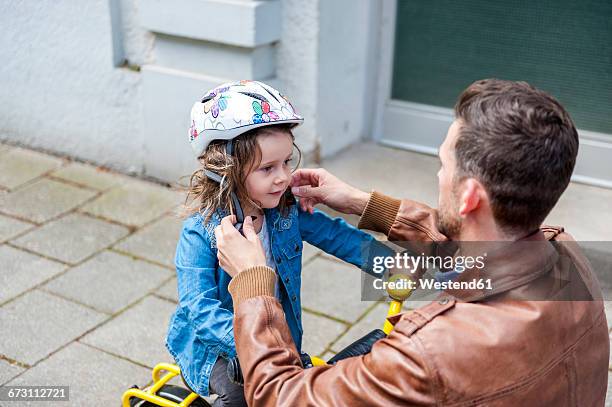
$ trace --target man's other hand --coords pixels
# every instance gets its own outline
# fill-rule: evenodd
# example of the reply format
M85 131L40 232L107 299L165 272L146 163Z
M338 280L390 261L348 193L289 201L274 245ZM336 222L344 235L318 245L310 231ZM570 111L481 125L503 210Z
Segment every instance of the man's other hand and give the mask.
M230 215L223 218L220 225L215 228L215 235L217 243L218 252L217 257L222 268L232 277L248 268L256 266L266 266L266 257L261 243L254 229L252 218L248 216L244 219L243 228L244 237L234 226L236 219L234 215Z

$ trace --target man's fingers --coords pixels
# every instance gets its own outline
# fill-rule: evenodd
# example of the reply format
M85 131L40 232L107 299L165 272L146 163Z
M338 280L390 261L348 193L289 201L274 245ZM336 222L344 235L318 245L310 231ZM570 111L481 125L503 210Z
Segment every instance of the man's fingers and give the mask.
M251 216L247 216L244 221L243 226L243 231L244 235L249 241L253 241L257 239L258 239L257 234L256 234Z
M319 187L313 187L309 185L305 185L307 186L292 187L291 190L294 195L302 198L313 197L320 195L320 191Z
M236 219L235 215L231 215L224 217L221 221L221 228L224 234L225 233L229 233L230 229L235 229L233 225L236 223Z
M295 171L292 175L291 186L312 185L319 185L319 180L324 170L319 168L315 169L299 169Z
M221 225L217 225L219 226L215 227L214 232L215 238L218 244L222 239L222 236Z
M308 198L301 198L299 201L300 206L302 210L302 211L306 212L307 210L307 206L306 199Z
M303 169L299 169L292 173L291 186L298 186L303 185L310 184L311 179L309 170Z
M320 201L315 198L306 197L302 197L299 201L300 207L304 212L308 212L313 215L314 210L314 206L320 202Z

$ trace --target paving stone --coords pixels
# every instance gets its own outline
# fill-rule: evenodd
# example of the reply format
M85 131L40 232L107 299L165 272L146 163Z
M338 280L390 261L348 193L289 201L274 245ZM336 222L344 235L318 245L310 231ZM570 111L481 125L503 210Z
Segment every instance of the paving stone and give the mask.
M10 189L13 189L27 182L32 180L53 169L62 165L62 160L51 156L28 150L15 147L5 147L5 151L2 151L2 158L0 161L0 186Z
M34 290L0 307L0 325L4 333L9 331L10 335L4 335L0 344L0 354L5 354L8 358L32 365L67 343L75 339L105 319L105 315L56 296L38 290Z
M161 288L156 291L157 294L165 298L174 302L178 302L178 295L177 282L176 278L172 278L171 280L164 284Z
M302 260L303 265L319 254L323 252L322 251L316 247L304 241L303 245Z
M388 310L388 304L378 304L372 309L358 322L354 325L332 345L332 349L337 353L358 339L375 329L382 329Z
M5 360L0 360L0 385L2 385L10 380L25 370L25 369L19 366L12 364ZM0 148L2 147L0 144Z
M150 295L143 300L107 323L84 337L80 341L151 367L160 362L173 362L172 358L165 348L165 341L169 320L176 307L170 302Z
M103 312L114 313L145 296L153 289L171 276L171 271L144 261L138 260L113 252L105 251L88 260L59 277L47 283L44 289L89 306Z
M367 301L361 301L361 271L355 266L340 262L318 257L303 268L302 279L302 306L309 309L349 322L354 322L374 303Z
M356 143L335 156L323 160L322 166L335 175L362 190L369 192L373 189L397 198L409 198L436 207L438 200L438 186L437 173L439 169L439 163L437 157L379 145L374 142Z
M8 240L34 226L29 223L18 220L2 215L0 215L0 243L3 243Z
M302 314L304 333L302 343L302 349L311 356L321 356L327 347L343 332L347 329L347 325L327 318L304 311Z
M108 219L116 221L127 225L140 226L160 216L165 212L176 206L180 203L179 197L177 193L161 186L146 182L140 181L132 181L110 189L98 198L84 206L83 211Z
M81 261L93 254L103 249L128 234L128 229L124 227L99 220L80 214L73 214L49 223L11 242L18 246L23 247L38 253L73 264Z
M321 358L325 361L327 361L333 357L337 354L334 352L328 351L324 353L324 354Z
M94 196L97 192L76 187L57 181L49 179L42 179L32 184L18 190L0 196L0 211L12 215L30 220L34 222L44 222L63 213L68 212Z
M52 172L50 175L88 187L98 190L105 190L120 183L128 178L94 166L76 162L72 162L66 166Z
M379 145L374 142L356 144L334 156L323 160L322 166L338 177L365 191L376 190L397 198L409 198L436 207L438 200L438 181L436 175L439 168L439 161L433 156L403 150ZM561 225L579 241L591 241L595 240L608 241L612 240L612 233L608 226L612 220L612 213L608 209L608 204L612 199L612 189L571 182L545 221L544 224ZM593 221L593 213L598 215L597 221ZM348 215L347 219L352 223L354 218Z
M612 241L612 232L609 226L612 222L612 214L607 203L612 201L612 189L571 182L543 223L550 225L563 225L566 231L570 233L578 242L597 241Z
M150 380L150 371L143 367L80 343L73 342L9 383L9 385L23 386L30 385L60 385L69 386L69 402L25 402L19 405L36 407L41 406L62 406L68 404L72 406L120 406L122 393L135 383L142 387Z
M3 244L0 248L0 280L0 304L1 304L14 297L52 277L65 269L65 265L40 257Z
M167 216L143 228L119 243L115 245L115 249L174 268L174 257L177 244L182 226L182 221L176 217Z
M5 152L9 151L11 147L5 144L0 144L0 155L1 155Z

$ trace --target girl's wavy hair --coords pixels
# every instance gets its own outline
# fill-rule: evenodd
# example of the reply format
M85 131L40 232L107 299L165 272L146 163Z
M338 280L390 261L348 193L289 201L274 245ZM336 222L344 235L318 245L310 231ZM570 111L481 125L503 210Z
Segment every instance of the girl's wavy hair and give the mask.
M302 153L295 143L295 138L292 131L296 124L278 124L253 129L235 138L232 155L227 154L225 148L226 141L222 140L213 141L198 159L200 167L191 175L184 204L180 211L180 216L187 218L198 212L205 217L205 221L209 220L211 216L218 208L233 214L234 210L231 198L231 190L235 192L241 204L248 203L261 209L261 203L253 201L248 195L245 182L248 174L260 164L262 155L260 147L257 141L258 136L281 132L290 136L294 147L298 155L298 161L293 170L298 168L302 157ZM288 190L281 198L278 207L285 217L288 212L288 208L294 201L292 196ZM205 175L204 170L208 170L219 174L224 180L223 187Z

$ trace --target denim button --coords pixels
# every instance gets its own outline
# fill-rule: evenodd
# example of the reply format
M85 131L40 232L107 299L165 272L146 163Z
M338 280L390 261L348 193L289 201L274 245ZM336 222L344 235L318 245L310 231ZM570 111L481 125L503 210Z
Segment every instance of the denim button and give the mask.
M294 294L292 297L292 301L296 301L297 298Z
M286 283L289 283L289 277L286 277L285 280Z
M277 264L281 263L281 257L280 256L276 258L276 260Z

